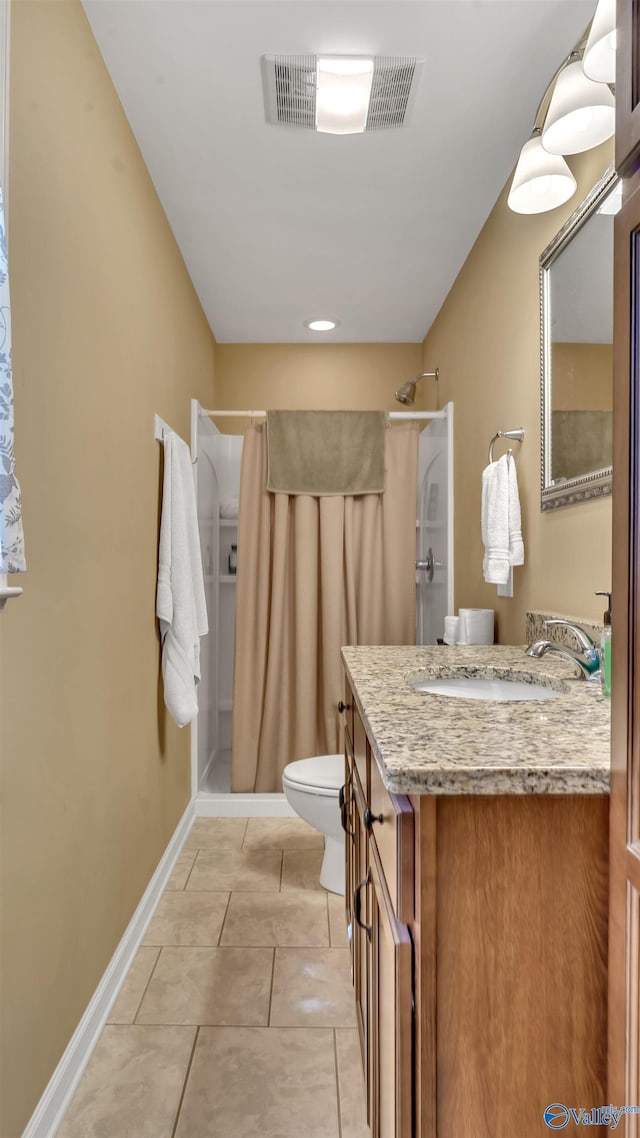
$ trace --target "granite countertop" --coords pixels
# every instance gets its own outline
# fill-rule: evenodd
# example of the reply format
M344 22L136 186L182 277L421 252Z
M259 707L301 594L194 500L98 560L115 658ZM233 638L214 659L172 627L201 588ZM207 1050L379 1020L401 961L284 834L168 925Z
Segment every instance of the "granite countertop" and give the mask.
M600 684L576 679L571 663L550 655L538 660L526 656L524 646L445 646L441 647L344 647L341 654L386 788L397 794L605 794L609 793L610 750L610 701L602 696ZM540 701L500 702L442 696L412 691L411 681L446 675L493 675L500 678L515 672L523 679L562 690L557 698Z

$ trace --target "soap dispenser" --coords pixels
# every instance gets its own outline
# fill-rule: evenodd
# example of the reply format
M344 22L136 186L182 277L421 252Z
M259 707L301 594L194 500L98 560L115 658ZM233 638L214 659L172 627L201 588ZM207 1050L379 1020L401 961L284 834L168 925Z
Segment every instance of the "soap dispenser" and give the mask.
M601 650L600 654L601 664L602 690L605 697L611 697L611 593L607 591L597 591L595 595L605 595L608 599L607 608L603 616L603 629L601 637Z

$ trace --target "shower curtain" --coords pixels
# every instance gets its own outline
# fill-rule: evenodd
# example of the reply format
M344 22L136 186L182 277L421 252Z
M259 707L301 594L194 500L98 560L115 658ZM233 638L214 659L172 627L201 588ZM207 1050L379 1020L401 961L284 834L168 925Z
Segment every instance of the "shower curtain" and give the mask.
M340 749L338 705L343 689L340 649L344 644L415 644L415 575L418 426L413 423L388 425L385 432L385 491L381 494L324 497L294 496L266 492L267 456L265 425L252 423L245 432L240 491L233 713L232 792L282 792L281 773L289 761Z

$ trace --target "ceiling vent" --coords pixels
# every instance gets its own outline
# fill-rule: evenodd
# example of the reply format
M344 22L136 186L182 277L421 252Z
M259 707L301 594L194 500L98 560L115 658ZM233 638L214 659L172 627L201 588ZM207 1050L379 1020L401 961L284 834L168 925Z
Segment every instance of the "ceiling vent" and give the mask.
M316 91L318 55L262 55L262 69L267 123L316 130ZM373 70L365 132L408 127L423 60L412 57L392 56L372 56Z

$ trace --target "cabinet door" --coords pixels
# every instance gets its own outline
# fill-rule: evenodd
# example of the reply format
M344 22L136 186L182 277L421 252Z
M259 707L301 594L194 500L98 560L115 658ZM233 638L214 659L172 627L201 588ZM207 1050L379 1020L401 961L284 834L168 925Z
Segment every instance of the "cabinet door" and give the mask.
M413 919L414 899L414 820L413 809L407 797L390 793L385 787L376 761L372 756L370 766L370 811L364 822L369 825L371 837L375 844L393 909L399 921L407 924Z
M371 1027L373 1112L372 1125L372 1138L413 1138L413 1032L412 943L407 926L396 922L376 852L371 847L369 873L371 941L370 1008Z
M339 803L342 825L345 835L345 920L351 959L351 969L352 981L355 982L354 971L353 938L354 914L354 891L358 882L356 878L354 813L353 798L353 752L352 745L349 735L345 733L345 781L339 796Z
M352 815L354 858L354 914L352 940L353 977L355 990L357 1018L367 1090L367 1117L369 1122L371 1094L371 1066L369 998L370 964L369 960L371 935L370 914L370 899L367 834L364 824L365 805L357 774L354 770L354 782L352 804Z
M640 0L617 0L617 21L618 29L616 71L616 145L615 162L617 171L626 177L634 173L640 164Z

